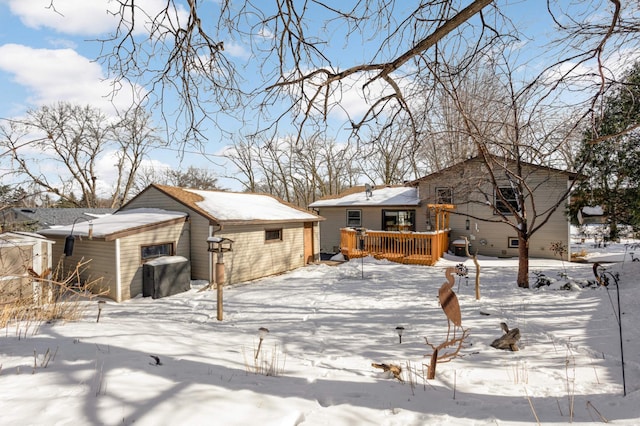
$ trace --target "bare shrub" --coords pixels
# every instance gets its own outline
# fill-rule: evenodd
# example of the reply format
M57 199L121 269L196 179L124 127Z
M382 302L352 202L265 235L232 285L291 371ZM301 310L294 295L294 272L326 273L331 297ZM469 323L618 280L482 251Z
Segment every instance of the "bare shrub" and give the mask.
M6 274L6 268L0 268L0 279L13 282L7 286L0 286L0 328L6 328L6 334L13 325L18 337L36 333L39 327L43 322L64 321L74 321L79 319L84 315L85 301L105 294L103 293L94 294L90 291L99 287L102 277L82 282L79 278L89 261L81 260L72 270L65 272L59 265L54 272L46 271L42 277L29 268L29 277L20 277L16 280L14 275Z

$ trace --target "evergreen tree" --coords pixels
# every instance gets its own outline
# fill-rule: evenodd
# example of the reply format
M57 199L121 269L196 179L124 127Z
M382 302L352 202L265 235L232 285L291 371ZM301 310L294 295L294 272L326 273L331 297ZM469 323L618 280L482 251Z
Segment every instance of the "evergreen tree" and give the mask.
M585 178L577 188L570 211L573 218L583 206L602 206L609 225L609 239L613 240L619 237L619 224L632 225L635 230L640 226L640 193L638 185L640 178L640 62L637 62L614 87L610 94L604 101L603 111L599 119L592 128L585 132L582 146L577 157L577 164L585 164L582 174Z

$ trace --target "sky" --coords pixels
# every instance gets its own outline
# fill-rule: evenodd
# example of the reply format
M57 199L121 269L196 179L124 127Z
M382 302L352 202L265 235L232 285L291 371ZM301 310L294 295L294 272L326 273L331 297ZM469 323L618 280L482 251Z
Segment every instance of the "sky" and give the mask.
M216 290L200 291L207 283L193 280L190 290L161 299L138 297L122 303L88 300L80 302L83 314L78 320L36 324L13 324L0 330L0 411L3 424L22 425L228 425L307 426L538 425L636 425L640 423L640 298L638 248L631 239L597 249L590 238L573 248L584 252L587 263L569 263L551 259L530 259L532 289L523 289L516 286L517 259L480 258L480 300L475 299L474 284L477 272L471 260L448 254L433 267L397 264L372 258L356 259L336 265L318 264L259 280L224 287L223 320L218 322ZM445 281L444 269L463 263L469 276L456 276L453 288L461 310L462 328L469 331L458 356L437 362L434 380L424 377L433 347L447 341L447 319L438 302L438 290ZM501 322L520 332L517 351L497 350L490 344L502 335ZM618 286L595 287L591 262L602 261L608 274L619 274ZM372 364L398 365L402 370L397 378ZM544 274L552 284L534 289L537 275ZM397 333L397 327L403 327L402 340Z
M53 104L62 101L98 107L108 114L114 114L116 108L122 109L131 105L132 96L131 92L122 91L110 98L113 80L108 78L107 70L96 60L99 54L100 45L96 40L114 30L115 20L106 10L115 4L106 0L87 1L79 0L0 0L0 91L4 94L0 99L0 118L13 118L22 116L27 109ZM217 156L224 146L220 144L212 144L208 147L209 159L201 155L185 154L183 164L176 149L156 149L146 165L156 168L186 168L190 165L200 168L213 169L216 165L209 160L219 160ZM100 164L99 176L110 176L113 172L112 162L108 156ZM147 4L162 4L157 0L143 0ZM54 4L55 10L51 9L50 4ZM235 49L228 49L232 55Z
M0 0L0 109L0 118L19 118L28 109L63 101L96 106L109 113L115 108L129 107L132 97L131 91L123 90L110 98L112 80L103 66L95 60L100 54L100 44L94 41L114 30L117 21L106 10L118 3L105 0ZM154 168L186 168L191 165L199 168L212 169L220 176L232 174L234 169L225 163L221 155L229 141L209 125L205 134L209 139L204 149L206 155L188 148L181 154L176 148L158 149L152 153L149 163ZM539 44L549 31L549 19L545 13L544 2L517 0L502 0L512 20L520 29L531 29L533 35L528 41L528 45ZM248 75L255 79L256 73L252 71L249 47L241 45L237 40L223 40L225 44L225 56L245 67ZM342 95L341 105L355 115L366 106L353 90ZM329 45L339 51L346 64L367 57L370 52L364 47L360 53L352 49L341 51L344 46L336 42ZM112 161L106 156L97 174L107 176L113 173ZM139 0L138 4L151 9L166 2L162 0ZM220 179L222 186L231 189L239 189L238 183L228 179ZM213 0L202 2L208 8L216 7ZM341 135L340 127L336 134Z

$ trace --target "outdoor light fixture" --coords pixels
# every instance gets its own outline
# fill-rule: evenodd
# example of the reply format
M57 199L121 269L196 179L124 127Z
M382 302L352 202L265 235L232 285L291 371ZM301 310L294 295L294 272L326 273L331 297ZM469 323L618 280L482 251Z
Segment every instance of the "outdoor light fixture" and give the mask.
M266 336L269 332L269 330L268 329L264 327L260 327L258 331L259 331L259 343L254 359L256 361L259 355L262 343L262 342Z
M63 252L65 256L69 257L73 254L73 250L75 238L72 233L65 238L65 243Z
M73 235L75 225L79 219L85 219L81 217L77 217L73 222L71 231L69 235L65 239L65 243L63 251L64 255L68 257L72 255L74 246L75 238ZM89 223L89 238L92 239L93 226L90 220Z
M396 331L398 335L399 339L399 342L401 345L402 341L402 336L404 331L404 327L402 326L397 326L396 329Z
M96 322L100 322L99 321L103 307L106 303L104 300L100 300L99 302L98 300L98 314Z

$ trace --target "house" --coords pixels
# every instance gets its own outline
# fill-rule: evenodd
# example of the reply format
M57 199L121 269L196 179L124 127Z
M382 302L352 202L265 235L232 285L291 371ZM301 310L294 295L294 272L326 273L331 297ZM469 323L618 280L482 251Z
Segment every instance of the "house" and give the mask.
M42 288L41 282L33 278L48 278L52 269L52 247L53 241L36 234L20 232L5 232L0 235L0 303L5 303L17 300L22 300L26 297L33 297L35 301L39 300L40 292Z
M105 215L114 213L117 209L109 208L63 208L16 207L4 209L0 213L0 229L6 231L18 230L23 231L37 231L55 226L70 225L75 221L92 219Z
M123 206L119 212L148 206L182 212L188 215L190 228L189 258L191 263L192 279L209 281L213 274L213 255L208 250L208 238L213 237L225 238L232 241L232 251L224 254L225 282L229 284L260 278L294 269L319 260L319 222L323 219L317 215L287 204L269 195L215 191L196 190L152 184Z
M83 283L93 283L91 290L96 293L106 293L107 297L119 302L132 298L143 292L143 265L162 256L181 256L188 257L190 252L190 237L188 215L182 212L148 208L123 210L109 215L68 225L41 230L40 233L54 241L53 259L61 262L62 269L67 273L74 270L79 263L88 262L78 270L80 279Z
M495 192L487 166L481 158L475 157L443 170L406 183L404 188L373 188L368 194L366 190L350 191L336 198L319 200L309 205L328 220L321 225L321 239L323 251L337 252L336 242L341 241L341 229L360 226L374 230L392 231L397 228L420 233L434 229L438 217L431 206L452 206L448 217L449 241L455 243L466 237L472 245L472 251L485 256L518 257L518 237L513 228L501 222L493 207L509 215L509 209ZM529 214L529 226L541 225L541 218L533 219L533 204L539 216L546 212L566 194L570 181L575 178L575 174L556 169L520 162L522 169L521 175L530 191L526 196L527 210ZM569 222L562 203L530 240L529 251L531 257L553 258L558 256L549 249L552 243L559 242L569 247ZM499 189L505 200L513 206L516 201L508 178L517 164L512 161L493 157L493 171ZM401 198L390 196L390 194L402 194ZM388 220L396 214L398 219ZM449 250L456 252L453 244ZM438 227L442 226L441 219Z
M373 188L362 186L358 186L349 189L337 197L321 199L313 203L308 207L315 209L325 220L320 226L320 252L325 253L336 253L340 251L341 236L339 229L347 227L386 231L417 231L416 215L420 210L421 203L416 188L403 186Z

